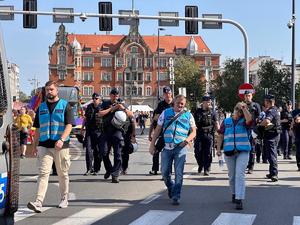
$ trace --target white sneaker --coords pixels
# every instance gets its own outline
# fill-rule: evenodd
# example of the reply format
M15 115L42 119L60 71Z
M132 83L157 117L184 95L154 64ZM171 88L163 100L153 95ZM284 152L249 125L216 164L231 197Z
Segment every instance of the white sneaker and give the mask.
M27 207L37 213L41 213L42 211L42 203L40 201L36 200L35 202L29 202L27 205Z
M60 205L59 203L58 208L67 208L68 206L68 198L66 194L61 200Z

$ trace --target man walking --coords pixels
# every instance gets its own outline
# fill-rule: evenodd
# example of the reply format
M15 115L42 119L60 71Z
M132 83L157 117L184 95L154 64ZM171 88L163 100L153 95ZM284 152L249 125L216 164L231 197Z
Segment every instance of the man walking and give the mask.
M196 128L195 121L191 113L184 110L186 103L186 99L183 95L179 95L175 97L174 106L163 111L158 120L149 149L150 154L152 155L156 152L155 146L155 142L163 128L163 131L165 146L162 152L162 173L165 184L168 189L168 196L173 200L172 203L174 205L179 205L180 198L182 185L183 181L183 176L184 166L189 145L193 140L196 135ZM175 174L175 181L171 181L171 169L174 160Z
M35 140L39 140L34 143L34 151L38 156L39 172L37 184L37 193L36 200L27 204L28 208L38 213L42 212L42 205L47 190L49 177L53 161L55 162L59 180L59 185L61 201L58 206L58 208L65 208L68 206L69 178L68 172L70 167L69 142L69 135L71 131L73 122L73 116L71 110L71 108L66 101L58 98L58 86L56 82L52 81L48 81L45 85L46 97L46 101L41 104L37 110L36 116L33 125L36 129L35 136Z

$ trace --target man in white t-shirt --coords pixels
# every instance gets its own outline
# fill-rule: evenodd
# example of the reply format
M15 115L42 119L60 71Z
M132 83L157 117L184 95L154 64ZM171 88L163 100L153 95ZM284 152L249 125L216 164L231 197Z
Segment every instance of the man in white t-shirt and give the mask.
M165 146L161 154L162 159L161 162L162 170L162 174L165 184L168 189L168 196L173 200L172 205L179 205L179 201L182 187L184 166L186 159L186 154L191 142L192 142L196 135L196 128L195 121L191 113L184 110L186 103L186 98L182 95L177 95L174 100L174 106L163 111L158 120L152 139L149 150L150 154L154 155L155 151L155 142L161 132L164 131L164 136ZM174 182L171 178L171 170L173 161L174 161L175 175L175 179ZM170 122L173 118L173 120L170 124ZM175 119L176 115L178 117Z

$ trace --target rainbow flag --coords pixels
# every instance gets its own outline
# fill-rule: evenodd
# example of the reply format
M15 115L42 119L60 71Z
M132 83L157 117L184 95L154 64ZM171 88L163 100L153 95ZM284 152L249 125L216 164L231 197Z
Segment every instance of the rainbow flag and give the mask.
M36 111L40 104L41 104L42 100L42 93L40 90L37 94L32 97L29 103L29 107L33 110Z

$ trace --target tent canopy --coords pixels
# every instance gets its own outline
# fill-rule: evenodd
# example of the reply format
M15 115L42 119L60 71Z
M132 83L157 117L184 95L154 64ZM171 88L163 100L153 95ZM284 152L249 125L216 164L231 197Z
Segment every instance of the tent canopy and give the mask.
M147 111L145 112L153 111L153 109L148 105L133 105L129 106L129 108L132 112L139 111Z

